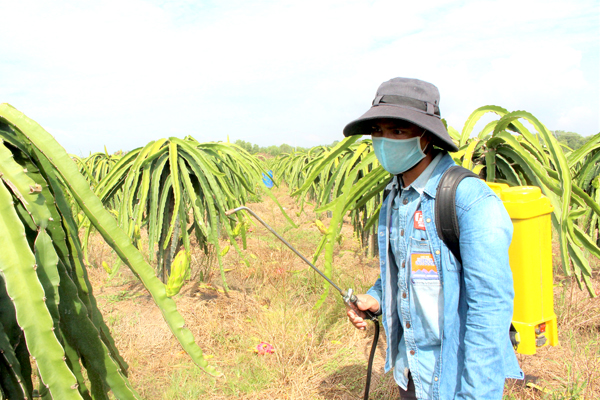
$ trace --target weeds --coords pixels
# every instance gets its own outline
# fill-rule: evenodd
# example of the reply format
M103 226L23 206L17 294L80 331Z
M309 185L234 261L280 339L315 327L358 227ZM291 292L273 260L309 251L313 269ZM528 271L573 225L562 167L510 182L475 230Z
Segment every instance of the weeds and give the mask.
M103 296L99 296L106 298L107 303L109 303L109 304L127 300L129 300L134 299L142 295L139 293L135 293L125 290L123 290L113 294Z
M572 363L568 362L566 364L566 378L556 377L561 389L552 393L552 400L574 399L578 399L583 397L587 385L586 381L581 379L581 373L573 371L573 367Z

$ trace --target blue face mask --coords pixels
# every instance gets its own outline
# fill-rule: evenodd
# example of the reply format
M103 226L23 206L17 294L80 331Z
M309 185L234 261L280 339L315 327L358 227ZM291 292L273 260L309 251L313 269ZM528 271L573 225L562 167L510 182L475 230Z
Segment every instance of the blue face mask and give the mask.
M420 144L420 137L416 137L408 139L394 139L378 137L373 137L372 141L376 157L384 169L394 175L405 172L413 167L425 157L425 154L422 150Z

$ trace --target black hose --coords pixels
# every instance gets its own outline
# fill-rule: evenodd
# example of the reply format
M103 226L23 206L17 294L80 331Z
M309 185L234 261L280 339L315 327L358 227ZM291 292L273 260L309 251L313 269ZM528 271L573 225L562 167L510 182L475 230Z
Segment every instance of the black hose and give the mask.
M369 398L370 385L371 381L372 368L376 349L379 337L380 329L379 321L377 319L373 319L375 330L374 336L369 357L368 364L366 381L365 388L364 396L364 400L368 400Z

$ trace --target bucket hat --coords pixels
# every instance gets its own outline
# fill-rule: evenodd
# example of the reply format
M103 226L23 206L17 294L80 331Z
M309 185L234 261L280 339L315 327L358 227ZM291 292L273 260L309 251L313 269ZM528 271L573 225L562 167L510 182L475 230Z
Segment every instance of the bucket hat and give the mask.
M416 79L398 77L382 83L379 87L370 109L359 118L347 124L343 131L345 136L360 135L370 135L371 121L382 118L388 118L404 120L412 123L430 132L434 137L434 145L453 152L458 150L441 120L439 105L440 98L438 88L433 84Z

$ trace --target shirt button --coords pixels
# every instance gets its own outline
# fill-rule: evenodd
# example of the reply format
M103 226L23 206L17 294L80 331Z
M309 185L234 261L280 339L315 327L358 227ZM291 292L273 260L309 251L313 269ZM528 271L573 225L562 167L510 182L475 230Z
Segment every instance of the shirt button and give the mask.
M400 236L404 236L404 229L401 229L400 234Z
M405 262L403 259L401 266L403 268L405 268Z
M429 219L428 217L426 220L427 223L430 223L431 221L430 217Z
M405 291L402 295L403 298L407 298L407 295Z
M405 205L408 204L408 199L405 198L403 201L404 206Z
M439 249L438 251L437 249L435 252L436 255L439 255L440 253Z
M410 322L407 322L406 324L406 328L409 329L411 326Z
M411 355L414 355L415 353L414 349L413 351L412 349L410 352Z
M437 376L433 379L437 382L438 381L438 377Z

